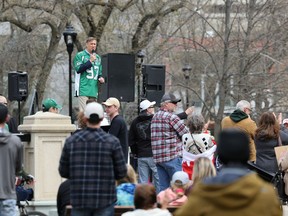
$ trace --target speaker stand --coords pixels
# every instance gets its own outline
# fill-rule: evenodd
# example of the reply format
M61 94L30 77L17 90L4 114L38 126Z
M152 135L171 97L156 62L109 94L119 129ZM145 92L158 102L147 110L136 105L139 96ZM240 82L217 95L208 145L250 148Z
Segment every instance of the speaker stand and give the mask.
M21 119L20 110L20 100L18 100L18 125L20 125L20 117Z

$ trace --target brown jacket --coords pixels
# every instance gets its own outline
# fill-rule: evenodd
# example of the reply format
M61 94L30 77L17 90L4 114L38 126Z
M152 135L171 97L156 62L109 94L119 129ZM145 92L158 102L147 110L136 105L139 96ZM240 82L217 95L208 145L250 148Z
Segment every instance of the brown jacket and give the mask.
M255 133L255 132L257 128L256 123L249 117L238 122L234 122L230 117L231 116L228 116L224 118L221 123L222 129L226 128L230 128L234 127L239 128L245 131L246 134L248 135L250 142L249 141L250 155L249 160L252 161L256 161L256 149L254 141Z
M227 183L206 183L200 182L193 187L186 203L176 211L173 215L178 216L205 216L209 215L216 216L282 216L282 212L279 200L273 186L269 183L265 182L256 175L256 173L251 173L239 178L233 182ZM218 182L216 179L218 177L212 177Z

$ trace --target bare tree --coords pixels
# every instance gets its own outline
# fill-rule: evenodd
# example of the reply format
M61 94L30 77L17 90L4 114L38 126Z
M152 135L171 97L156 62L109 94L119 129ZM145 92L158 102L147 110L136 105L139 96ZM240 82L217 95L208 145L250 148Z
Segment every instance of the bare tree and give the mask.
M135 54L143 48L146 52L145 63L167 64L167 90L176 90L188 88L191 99L198 101L201 105L203 114L216 121L217 131L226 108L234 106L237 101L243 98L254 102L257 112L271 108L280 110L287 98L283 89L287 78L285 65L286 61L287 39L287 4L284 0L276 1L269 0L257 1L236 1L227 0L222 4L212 5L210 1L188 0L163 1L151 0L146 1L134 0L109 0L105 1L87 0L83 1L69 0L24 0L20 2L15 0L4 0L0 6L0 23L5 26L9 22L10 34L3 39L2 45L0 78L5 83L9 70L21 70L29 72L30 81L30 88L37 88L41 101L47 91L47 86L55 68L65 71L67 56L65 52L65 45L62 39L62 34L67 24L71 23L78 33L75 52L83 49L84 41L87 36L96 36L98 43L98 52L102 54L110 52L122 52ZM191 64L192 68L187 86L181 69L185 63ZM7 83L0 90L5 91ZM64 86L62 92L67 91ZM55 67L56 63L62 66Z
M114 0L102 1L84 1L52 0L27 0L21 1L7 0L2 2L0 9L1 13L0 18L0 22L5 23L9 23L13 31L9 42L13 42L13 46L6 46L6 51L1 54L6 57L9 52L9 61L3 57L2 60L6 66L2 68L1 77L5 77L6 72L12 70L24 70L29 72L29 77L33 80L30 84L30 88L35 87L40 97L40 102L45 93L48 78L55 61L56 56L60 53L65 53L63 45L62 34L65 28L68 23L73 23L74 26L78 26L82 31L76 41L77 50L82 50L84 39L88 36L96 36L99 43L99 47L105 47L100 44L106 42L102 35L107 32L111 33L120 26L115 25L115 29L109 28L109 25L117 23L116 19L112 20L111 18L115 12L119 14L118 18L123 14L127 14L131 12L138 14L137 21L134 16L129 18L134 21L134 26L128 26L122 31L128 31L131 36L130 41L130 48L125 47L125 51L131 53L135 53L140 49L145 48L153 35L156 28L164 17L182 7L182 3L167 3L163 2L155 7L155 2L143 1L118 1ZM19 55L30 60L25 62ZM104 54L108 50L99 50ZM44 33L47 37L41 37Z
M195 99L201 101L203 109L202 112L216 121L216 134L220 129L220 124L224 113L231 112L238 100L244 99L252 102L255 107L256 115L268 109L273 109L279 112L283 106L283 101L287 100L287 96L283 90L283 85L287 80L285 63L287 56L285 51L287 47L286 43L287 39L286 29L287 17L283 14L287 8L287 3L283 1L236 1L226 0L223 5L195 5L186 8L191 10L191 14L197 14L190 17L190 23L185 24L182 28L181 33L178 37L184 39L182 53L189 56L188 62L192 65L192 74L190 74L190 82L187 87ZM175 84L182 87L186 85L183 79L183 75L178 74L178 80ZM182 68L176 62L182 59L176 55L180 53L178 49L178 53L170 58L175 58L175 66ZM206 85L202 88L201 83L204 79ZM205 88L205 98L201 93ZM187 57L181 56L187 63ZM176 53L175 48L171 52ZM190 25L190 29L186 28Z

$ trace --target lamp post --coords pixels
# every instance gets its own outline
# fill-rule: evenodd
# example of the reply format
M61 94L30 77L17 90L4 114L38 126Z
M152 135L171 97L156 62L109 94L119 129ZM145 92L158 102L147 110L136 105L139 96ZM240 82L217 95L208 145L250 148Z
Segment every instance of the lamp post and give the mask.
M65 29L63 33L65 43L67 47L67 51L69 56L69 93L69 116L71 117L71 121L73 121L72 118L72 68L71 55L73 51L73 44L76 39L77 34L74 29L72 25L68 24Z
M137 70L138 68L137 73L137 100L138 114L140 113L140 109L141 95L141 82L142 72L142 68L143 60L145 56L145 52L143 50L139 50L141 51L138 51L137 56L138 60L136 66L137 64Z
M186 108L190 107L189 106L189 100L188 89L189 81L190 73L192 69L190 65L188 64L186 64L182 69L182 70L184 74L185 79L186 91Z

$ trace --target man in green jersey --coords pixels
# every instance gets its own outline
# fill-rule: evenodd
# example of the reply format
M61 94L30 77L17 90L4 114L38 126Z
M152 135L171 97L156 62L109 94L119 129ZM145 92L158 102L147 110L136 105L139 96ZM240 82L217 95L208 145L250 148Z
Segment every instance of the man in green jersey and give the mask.
M75 71L75 95L78 99L79 107L80 111L84 110L86 105L86 101L91 98L97 99L98 95L98 81L103 84L105 80L102 76L102 72L101 57L95 52L97 45L96 37L89 37L86 41L86 49L82 51L77 53L74 59L73 63Z

